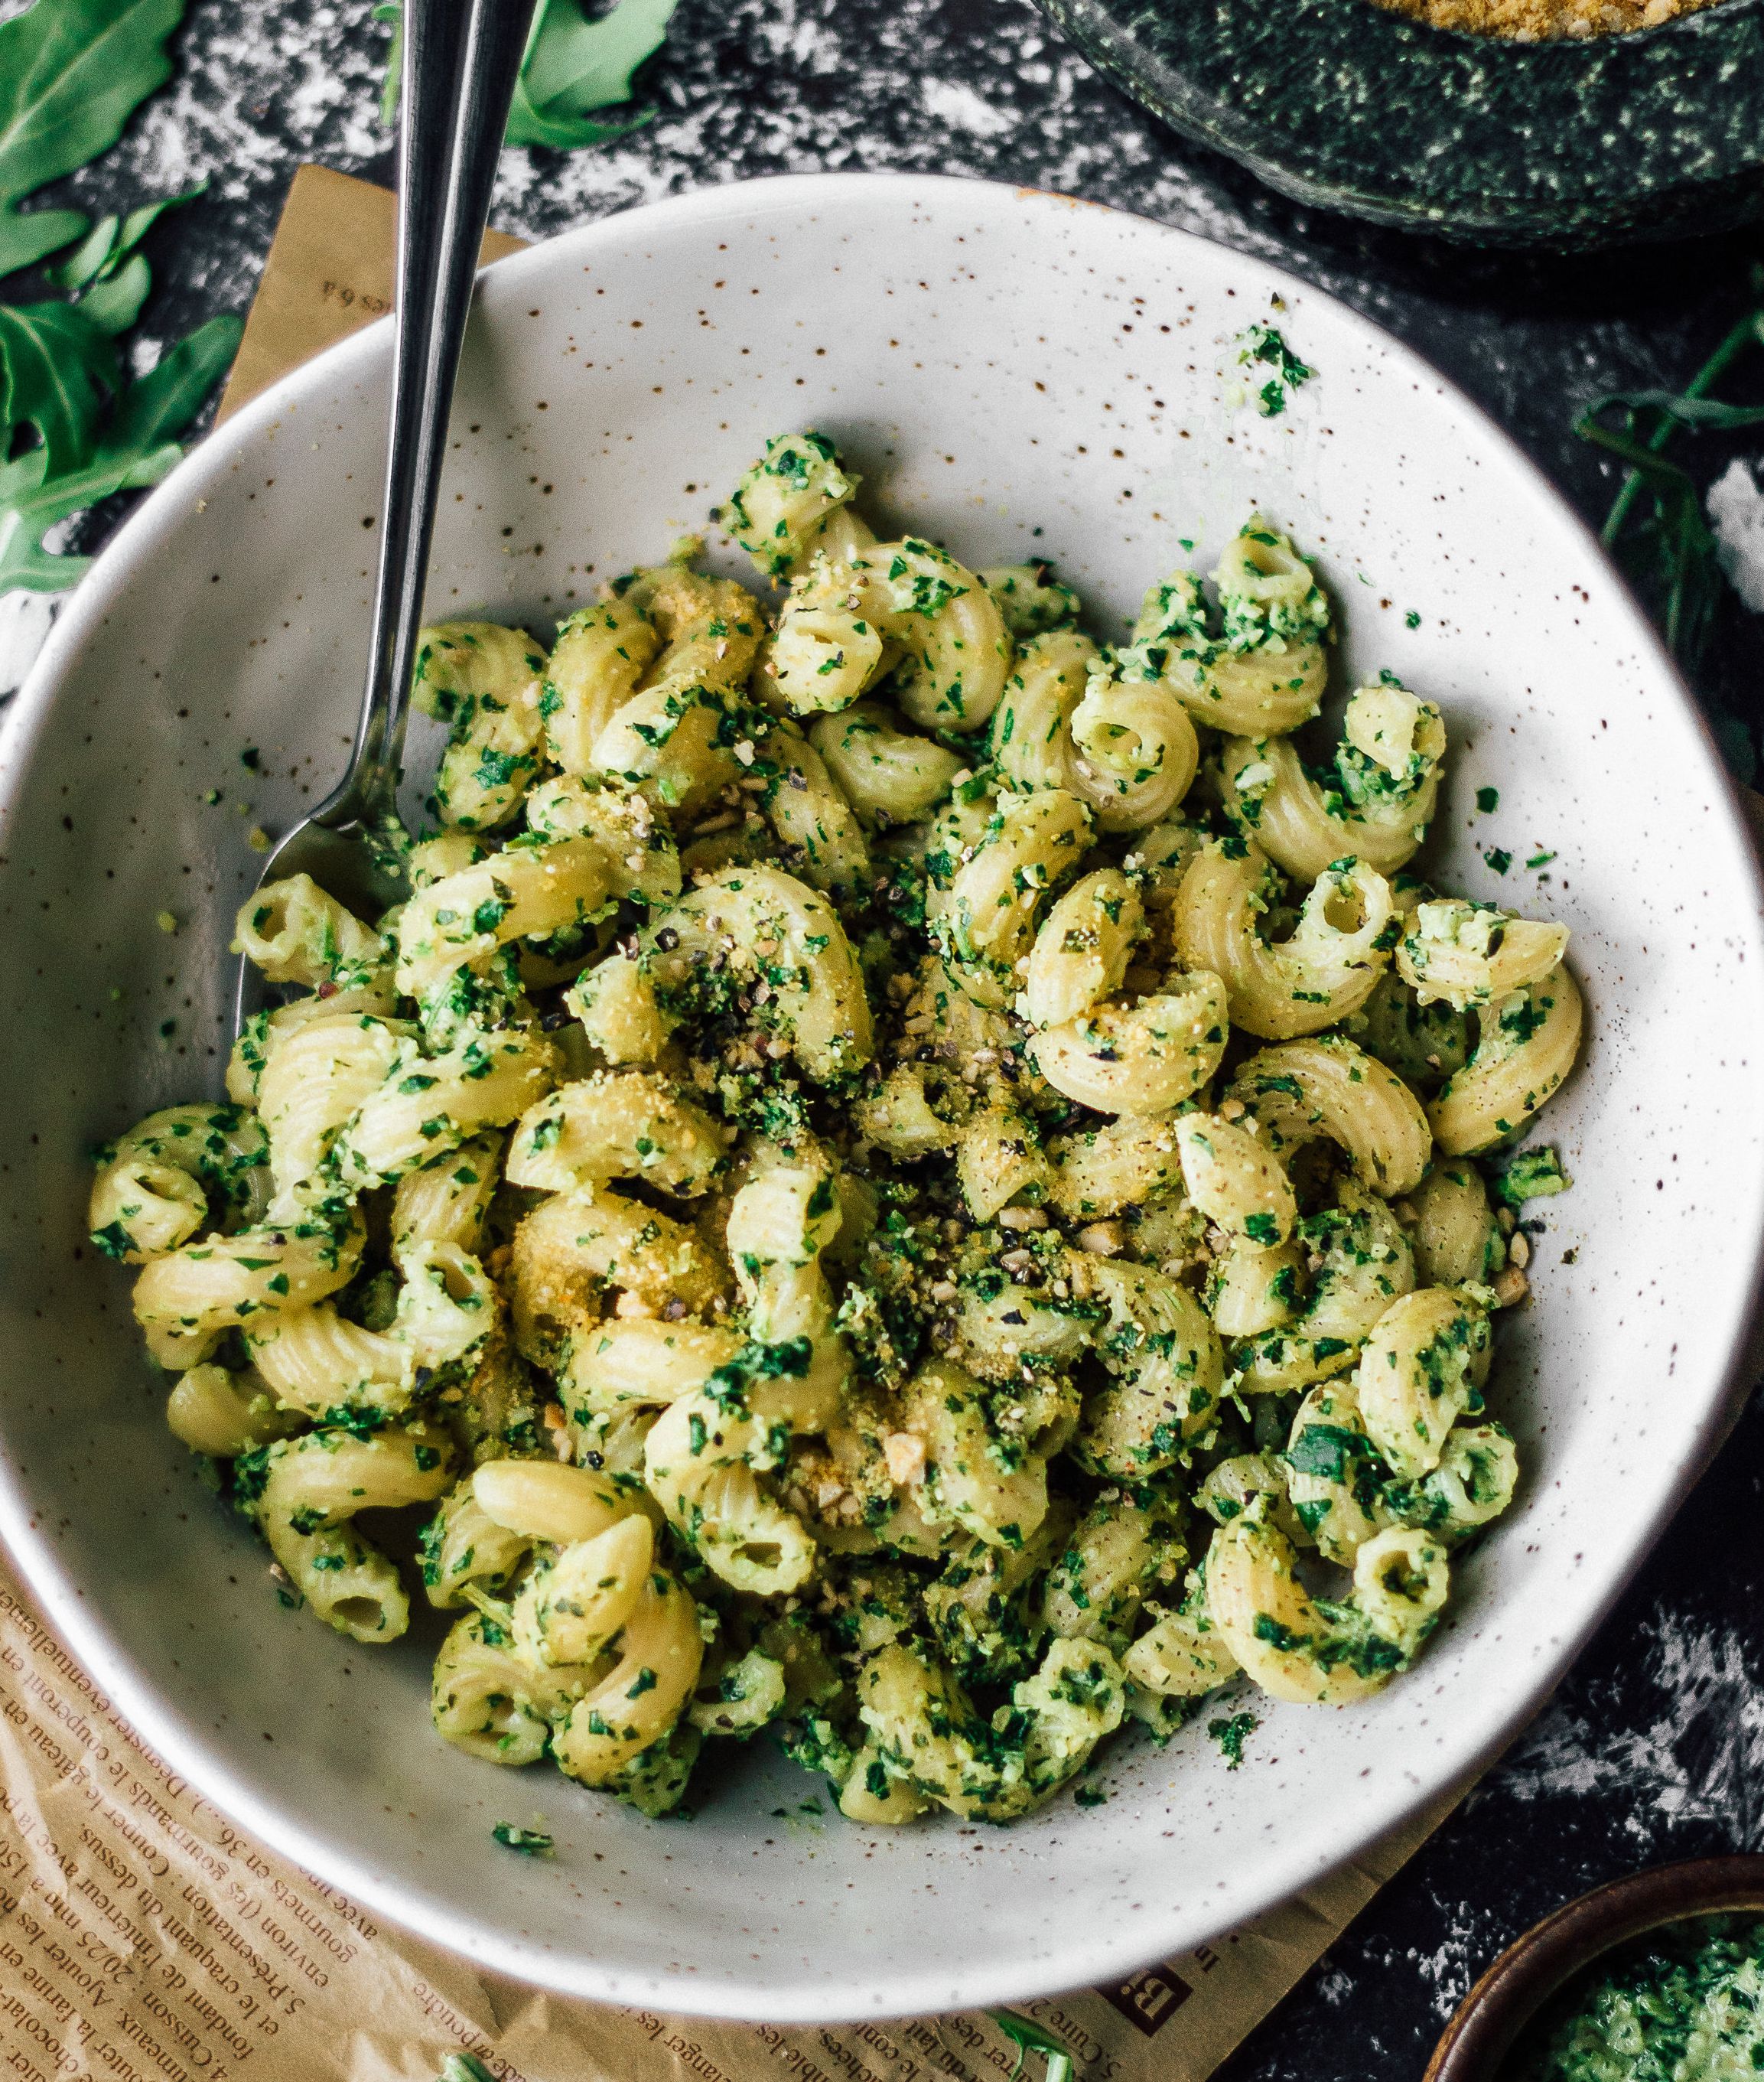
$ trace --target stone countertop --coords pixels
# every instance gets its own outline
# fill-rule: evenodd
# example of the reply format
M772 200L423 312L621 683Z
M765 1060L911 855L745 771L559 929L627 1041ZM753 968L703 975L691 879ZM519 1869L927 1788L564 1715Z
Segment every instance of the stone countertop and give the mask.
M505 154L493 221L529 238L695 186L781 172L852 167L933 170L1050 187L1150 215L1265 257L1329 289L1416 346L1492 412L1590 520L1609 506L1612 475L1570 430L1577 402L1602 390L1683 380L1738 311L1758 235L1577 260L1494 256L1369 229L1280 200L1233 166L1180 144L1111 89L1021 0L681 0L670 46L652 70L655 120L597 153ZM1222 2071L1230 2082L1412 2082L1450 2011L1497 1949L1531 1921L1585 1887L1650 1861L1764 1845L1764 1647L1752 1622L1764 1587L1764 1412L1754 1408L1550 1708L1456 1815ZM64 187L94 214L209 181L208 195L149 234L157 286L146 329L172 338L217 310L247 308L293 168L304 159L389 180L390 150L376 109L386 33L361 0L192 0L173 83L147 107L117 150ZM1758 683L1764 625L1734 610L1708 676L1734 693ZM1255 1770L1263 1739L1250 1737L1244 1769Z

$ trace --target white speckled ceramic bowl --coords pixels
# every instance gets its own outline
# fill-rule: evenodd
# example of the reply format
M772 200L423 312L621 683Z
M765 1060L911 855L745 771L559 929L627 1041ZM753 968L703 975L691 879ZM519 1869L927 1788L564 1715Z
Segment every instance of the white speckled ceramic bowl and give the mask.
M1492 1401L1518 1437L1526 1475L1518 1507L1460 1570L1453 1612L1417 1673L1347 1711L1266 1708L1245 1769L1227 1773L1203 1730L1111 1754L1100 1808L1067 1800L1005 1831L928 1824L890 1835L798 1815L813 1785L766 1749L710 1769L696 1822L655 1824L543 1771L513 1779L446 1748L427 1725L428 1638L356 1648L278 1606L259 1547L210 1497L164 1427L120 1272L81 1250L89 1149L152 1106L220 1089L229 919L256 871L248 824L284 828L339 767L361 677L390 339L379 327L335 349L240 415L145 502L81 588L5 727L0 939L12 996L0 1038L0 1086L14 1094L5 1198L0 1527L55 1623L153 1745L242 1824L377 1911L502 1970L592 1997L777 2021L959 2008L1110 1979L1206 1938L1310 1881L1486 1759L1554 1683L1722 1433L1764 1220L1764 952L1754 866L1714 753L1660 648L1589 538L1506 440L1420 360L1337 303L1237 255L1150 224L1042 195L964 183L848 175L711 192L596 225L495 268L465 361L436 554L431 608L550 623L613 573L695 526L773 430L817 424L863 467L878 517L949 540L974 563L1049 555L1114 626L1195 538L1205 556L1256 502L1317 550L1349 628L1341 675L1390 666L1446 706L1455 751L1434 853L1445 881L1569 921L1591 1017L1585 1064L1548 1115L1577 1187L1549 1207L1531 1306L1505 1323ZM1227 402L1236 335L1283 297L1278 323L1318 376L1277 419ZM554 1862L509 1857L489 1829L541 1809L558 1840Z

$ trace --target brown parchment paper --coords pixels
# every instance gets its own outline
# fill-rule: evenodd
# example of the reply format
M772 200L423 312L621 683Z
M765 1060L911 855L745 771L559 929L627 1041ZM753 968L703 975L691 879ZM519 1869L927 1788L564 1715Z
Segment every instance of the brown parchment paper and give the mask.
M989 2082L1011 2074L1016 2050L982 2013L807 2029L726 2025L568 2001L490 1975L392 1927L253 1841L144 1747L41 1620L0 1556L0 2082L432 2082L448 2053L469 2050L507 2082ZM1450 1812L1448 1799L1345 1868L1226 1938L1105 1987L1021 2004L1071 2048L1080 2082L1203 2082ZM223 406L229 412L313 352L381 314L391 295L392 197L383 189L309 166L296 175ZM486 259L519 245L493 234Z
M396 200L390 190L309 163L297 170L216 419L217 426L289 370L393 308ZM486 264L524 248L525 242L490 229L486 232L480 257Z

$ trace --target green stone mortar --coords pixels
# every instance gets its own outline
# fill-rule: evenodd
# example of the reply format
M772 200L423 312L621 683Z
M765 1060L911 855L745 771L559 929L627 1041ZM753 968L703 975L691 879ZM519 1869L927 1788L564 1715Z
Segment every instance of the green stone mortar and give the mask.
M1724 230L1764 216L1764 0L1728 0L1648 32L1526 45L1432 28L1360 0L1040 0L1046 11L1114 82L1183 135L1238 160L1276 189L1298 200L1384 224L1481 245L1576 250Z

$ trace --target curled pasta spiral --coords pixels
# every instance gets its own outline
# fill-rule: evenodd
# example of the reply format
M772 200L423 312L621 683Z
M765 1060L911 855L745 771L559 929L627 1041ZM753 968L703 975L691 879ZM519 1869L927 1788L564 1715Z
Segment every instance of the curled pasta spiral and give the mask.
M1181 571L1147 592L1128 654L1147 676L1168 685L1197 721L1236 735L1267 738L1290 732L1317 712L1327 677L1325 643L1332 632L1328 600L1288 537L1258 515L1229 543L1213 575L1219 607L1211 616L1198 580Z
M806 716L846 708L889 672L893 698L912 720L927 727L972 732L987 723L1003 696L1013 647L994 596L975 575L933 545L909 537L896 542L866 546L841 558L819 556L784 603L770 656L770 682L789 710Z
M1387 681L1359 688L1347 702L1343 736L1332 768L1315 774L1306 768L1290 740L1276 737L1227 738L1221 755L1222 791L1226 810L1278 866L1302 880L1316 883L1335 862L1350 855L1386 876L1406 865L1422 843L1436 803L1446 742L1438 708Z
M1176 900L1172 924L1177 947L1189 967L1215 972L1223 980L1231 1022L1260 1037L1278 1040L1320 1032L1350 1015L1369 997L1388 961L1395 915L1390 887L1376 870L1351 858L1332 864L1307 894L1291 933L1278 942L1265 938L1262 923L1278 894L1269 864L1257 848L1227 842L1202 849L1188 868Z
M1146 828L1166 818L1186 794L1199 765L1199 744L1186 710L1165 683L1104 657L1088 639L1076 630L1063 630L1032 638L1021 650L991 726L992 754L1000 775L1014 789L1059 788L1085 802L1101 832L1126 832Z

